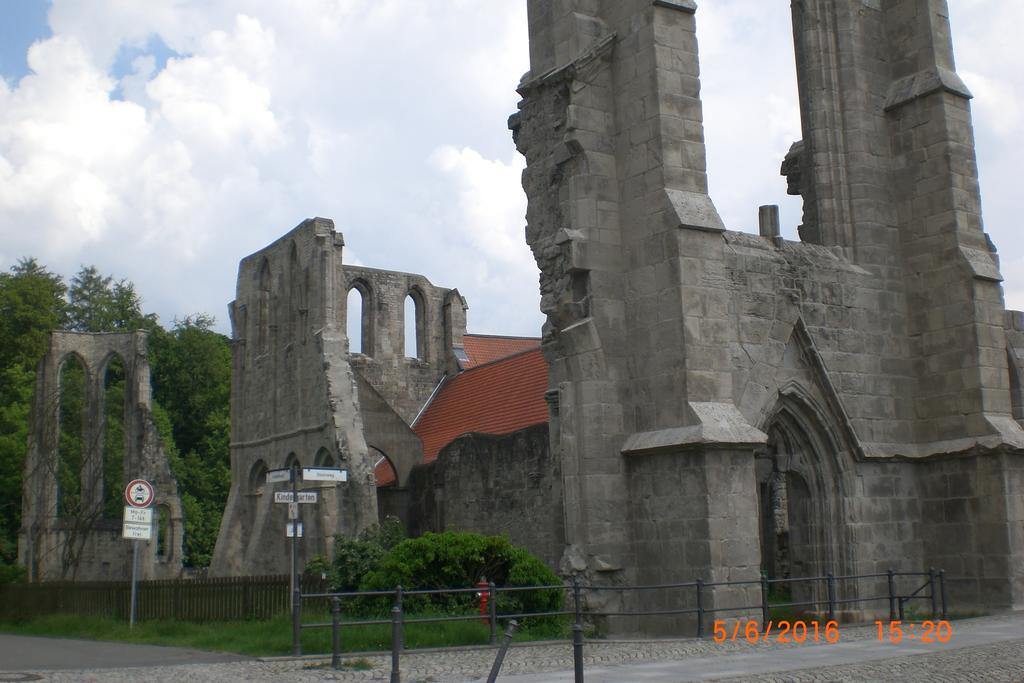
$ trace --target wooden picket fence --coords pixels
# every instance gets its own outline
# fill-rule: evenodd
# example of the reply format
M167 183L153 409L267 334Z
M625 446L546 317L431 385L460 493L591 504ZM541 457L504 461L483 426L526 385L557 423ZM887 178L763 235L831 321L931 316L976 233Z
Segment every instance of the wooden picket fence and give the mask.
M138 583L137 620L174 620L194 622L209 622L268 619L289 613L289 575L275 576L239 577L143 581ZM0 621L20 620L48 614L71 614L85 616L106 616L121 619L128 619L130 600L130 582L47 582L39 583L0 585ZM304 577L303 592L326 590L319 579Z

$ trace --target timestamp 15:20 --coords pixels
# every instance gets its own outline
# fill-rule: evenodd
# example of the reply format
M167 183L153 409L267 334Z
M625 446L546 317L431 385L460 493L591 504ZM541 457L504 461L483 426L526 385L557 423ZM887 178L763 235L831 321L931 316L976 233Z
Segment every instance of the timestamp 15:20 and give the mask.
M876 620L875 624L878 630L877 635L879 641L884 641L887 637L890 642L897 643L906 640L924 643L931 643L936 642L945 643L950 640L952 633L951 625L947 620L933 621L928 620L917 623L905 623L901 621L886 621Z

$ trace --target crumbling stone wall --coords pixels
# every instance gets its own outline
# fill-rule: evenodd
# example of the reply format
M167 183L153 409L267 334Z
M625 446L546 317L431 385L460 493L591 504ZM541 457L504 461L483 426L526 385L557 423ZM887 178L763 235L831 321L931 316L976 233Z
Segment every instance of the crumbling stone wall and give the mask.
M800 243L784 241L769 219L758 236L726 230L707 191L694 0L529 1L531 68L519 86L523 99L509 123L518 148L526 156L527 238L540 269L545 351L554 406L551 450L562 460L568 566L596 581L646 583L699 576L710 581L755 578L760 567L755 454L768 454L787 483L789 559L793 574L866 573L892 567L917 571L945 561L965 572L952 597L959 603L1008 608L1024 599L1014 566L1024 549L1017 519L1024 503L1018 475L1024 444L1020 420L1020 325L1004 311L996 251L983 230L967 88L955 73L945 2L930 0L806 2L792 4L803 135L782 166L791 190L805 199ZM741 590L709 590L708 606L753 604ZM878 594L867 582L841 586L841 598ZM952 491L950 467L963 475ZM655 630L679 625L651 619Z
M48 351L39 364L32 407L29 446L24 469L22 526L19 532L19 563L27 569L29 580L123 580L131 577L132 543L121 538L122 517L104 515L104 499L124 490L131 479L142 478L155 485L153 540L140 543L139 576L144 579L178 578L182 570L183 530L182 507L174 476L152 417L150 377L145 332L91 333L56 331L50 334ZM80 503L73 517L59 514L59 445L62 368L74 359L81 363L85 377L81 446ZM117 357L125 371L123 481L104 482L105 451L104 384L107 368ZM163 547L158 549L159 514L165 515ZM117 491L104 491L104 485L119 487Z
M288 506L273 503L273 492L290 486L265 484L267 471L291 466L339 466L349 471L348 483L300 485L318 491L318 502L300 506L305 529L299 552L302 565L315 556L332 557L334 535L352 536L378 521L378 505L373 466L381 455L389 460L403 488L412 467L422 461L422 447L409 425L454 360L453 349L462 347L466 304L457 291L435 287L424 276L352 266L343 263L344 238L329 219L310 218L270 245L240 261L236 299L230 305L233 345L231 460L233 481L210 569L214 575L287 573L291 551L285 535ZM348 294L354 288L363 295L362 353L351 352L346 328ZM418 350L404 349L404 301L410 293L418 301Z
M416 535L429 531L469 531L489 535L506 534L514 544L523 546L552 566L557 567L564 549L564 529L560 464L550 451L547 425L538 425L501 436L474 434L462 436L444 448L435 461L414 468L408 485L410 533Z

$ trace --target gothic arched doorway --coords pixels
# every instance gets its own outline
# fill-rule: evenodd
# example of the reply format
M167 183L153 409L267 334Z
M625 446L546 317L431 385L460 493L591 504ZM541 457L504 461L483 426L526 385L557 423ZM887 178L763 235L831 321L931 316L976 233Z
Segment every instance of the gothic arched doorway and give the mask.
M830 573L839 576L852 573L854 565L844 510L847 490L845 456L841 437L829 427L830 420L800 388L791 387L787 392L780 392L779 400L764 429L769 437L766 451L759 459L757 468L762 558L762 570L771 578L823 577ZM824 602L826 598L826 581L777 583L778 592L796 602ZM857 587L840 585L839 589L846 597L853 597ZM806 610L815 610L815 605L807 605Z

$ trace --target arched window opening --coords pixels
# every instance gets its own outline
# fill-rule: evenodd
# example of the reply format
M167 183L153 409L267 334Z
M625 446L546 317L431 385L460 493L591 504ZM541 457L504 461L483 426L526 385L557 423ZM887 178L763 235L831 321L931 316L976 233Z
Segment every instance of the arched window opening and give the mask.
M119 355L113 355L107 363L104 373L102 406L103 410L102 481L103 516L109 519L121 518L123 505L122 490L125 484L124 476L126 444L125 425L125 398L126 374L124 362Z
M328 450L324 448L320 448L315 457L314 464L318 467L327 467L332 468L336 466L335 461L333 457Z
M370 310L367 292L363 286L356 284L348 292L346 307L346 329L349 341L350 352L371 355L370 332Z
M171 557L171 521L170 508L166 505L159 505L156 510L157 540L156 553L158 561L168 561Z
M424 359L426 355L425 342L425 328L424 307L422 296L414 289L407 294L404 304L404 341L405 357Z
M248 483L248 492L254 494L261 494L266 481L266 477L268 470L267 466L262 460L258 460L252 467L250 471Z
M59 423L56 466L57 490L57 514L61 517L77 517L81 514L82 476L86 447L84 442L86 373L84 365L78 356L70 355L63 361L59 371L59 391L54 400L58 402Z
M371 446L370 449L374 464L374 474L377 488L397 487L399 483L396 470L388 457L383 452L376 448Z
M256 334L256 348L258 353L262 354L268 351L270 323L270 295L271 279L269 261L264 258L259 274L259 287L257 297Z

